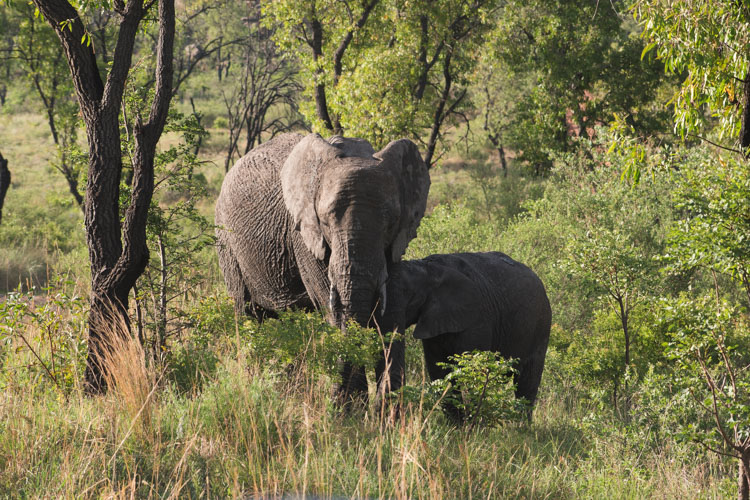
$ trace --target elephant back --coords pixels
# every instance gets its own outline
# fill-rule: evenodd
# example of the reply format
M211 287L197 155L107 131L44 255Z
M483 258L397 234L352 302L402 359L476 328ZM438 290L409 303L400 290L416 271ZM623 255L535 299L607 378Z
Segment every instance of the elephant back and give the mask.
M254 193L277 189L279 185L279 172L290 153L303 136L295 133L285 133L255 148L238 160L225 176L219 196L217 200L216 211L217 222L231 216L230 209L243 198L250 196Z

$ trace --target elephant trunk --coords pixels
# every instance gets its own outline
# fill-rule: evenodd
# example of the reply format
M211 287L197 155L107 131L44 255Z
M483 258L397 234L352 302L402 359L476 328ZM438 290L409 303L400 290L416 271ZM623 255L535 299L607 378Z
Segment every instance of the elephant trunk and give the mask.
M368 326L376 313L382 314L385 309L387 298L385 282L388 273L384 270L375 278L368 276L350 276L338 281L332 278L329 296L329 306L337 326L344 328L348 320L353 319L363 326ZM343 285L337 284L343 282Z
M387 268L386 245L379 231L372 231L369 226L352 232L344 237L333 237L328 273L331 286L329 297L329 305L338 326L343 327L347 321L353 319L363 326L368 326L374 314L383 308L387 299L385 285L388 275ZM350 218L356 218L350 214Z

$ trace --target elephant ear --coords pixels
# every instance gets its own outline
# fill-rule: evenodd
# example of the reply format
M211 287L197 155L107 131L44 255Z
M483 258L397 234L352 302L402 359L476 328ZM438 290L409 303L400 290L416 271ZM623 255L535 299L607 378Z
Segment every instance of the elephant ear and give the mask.
M310 134L301 140L292 150L281 169L280 178L284 202L288 211L291 215L296 228L300 232L305 245L318 260L325 260L327 245L322 232L315 206L319 186L321 169L329 162L342 154L340 150L334 147L324 140L317 134Z
M360 138L348 138L337 135L331 137L328 141L331 145L343 152L344 156L349 157L371 158L375 155L375 151L369 142Z
M429 266L428 277L435 280L435 284L427 293L426 298L419 311L413 335L416 339L423 340L450 333L458 333L478 327L484 319L481 310L483 300L473 281L463 274L454 269L441 266Z
M416 231L425 212L430 183L429 169L423 160L416 145L408 139L400 139L390 143L382 150L374 155L375 158L380 159L383 166L391 171L395 178L399 180L400 189L401 215L398 229L391 243L391 258L394 263L400 261L409 243L416 235Z

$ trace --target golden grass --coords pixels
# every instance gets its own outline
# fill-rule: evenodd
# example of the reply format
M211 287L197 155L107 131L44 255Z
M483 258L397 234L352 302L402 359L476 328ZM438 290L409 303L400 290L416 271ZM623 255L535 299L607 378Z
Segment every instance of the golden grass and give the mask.
M110 323L111 350L107 360L109 394L89 398L82 393L81 375L65 394L34 367L35 358L17 344L3 353L0 375L0 496L39 498L278 498L282 495L406 499L473 498L719 498L734 490L734 469L715 457L665 437L655 446L647 434L607 419L576 399L566 398L544 385L532 425L516 424L472 430L452 427L439 411L421 400L404 405L400 419L387 418L387 411L374 400L369 409L344 416L331 404L332 380L315 374L302 362L291 375L271 368L269 360L258 359L239 337L209 348L220 360L217 370L200 375L208 380L182 392L173 386L170 373L158 370L146 357L140 344L125 333L123 323ZM33 345L42 359L49 359L43 335L29 324L23 332L28 339L40 339ZM86 325L65 334L84 335Z
M115 398L125 414L131 421L127 432L123 439L123 443L132 431L144 438L152 437L150 433L153 429L152 421L158 384L162 377L158 375L153 363L147 363L145 352L139 341L131 336L124 321L120 320L110 323L111 328L107 333L110 340L107 355L103 363L103 370L109 391L109 396Z
M277 498L283 495L334 497L414 499L459 498L717 498L726 492L723 471L719 462L704 455L694 455L670 441L671 448L650 449L626 443L623 437L581 425L581 420L562 411L551 393L543 400L532 426L514 425L471 432L449 426L440 414L418 404L407 405L401 419L389 422L380 418L376 408L349 416L340 415L330 404L330 383L308 377L292 381L268 371L261 360L235 353L223 356L221 368L201 391L190 396L175 394L144 361L137 343L122 341L112 357L112 391L105 397L87 398L77 391L68 403L43 388L5 391L0 398L0 460L7 466L0 469L0 495L16 492L29 497L108 498L189 498L212 497Z

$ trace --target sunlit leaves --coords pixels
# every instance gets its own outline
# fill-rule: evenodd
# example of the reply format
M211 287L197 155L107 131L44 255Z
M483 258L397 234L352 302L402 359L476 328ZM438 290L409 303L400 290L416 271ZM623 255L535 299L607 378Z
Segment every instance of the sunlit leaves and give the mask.
M729 303L710 296L695 298L681 296L675 300L662 302L662 323L666 326L669 336L666 352L674 364L674 382L681 388L690 393L698 415L704 418L685 424L682 429L683 436L726 454L738 456L740 450L749 448L750 426L750 373L747 354L750 338L746 317Z
M683 270L701 267L730 275L747 289L750 275L750 169L745 162L738 162L733 159L717 161L710 157L704 159L699 165L682 169L677 192L678 207L688 216L676 225L672 235L671 248L667 256L671 260L670 268Z
M564 2L550 2L543 0L511 0L504 3L483 55L490 62L479 67L481 72L494 71L503 73L503 77L479 74L478 85L491 85L493 99L501 104L488 115L488 122L496 134L502 132L504 145L517 153L517 158L538 170L548 170L551 165L551 153L570 149L576 136L592 137L596 126L610 123L615 113L625 117L639 133L654 133L665 125L663 103L658 101L659 91L670 82L651 58L642 58L645 42L638 38L635 23L619 14L625 8L622 1L600 3L583 0Z
M702 134L712 126L712 119L718 120L718 134L726 143L733 144L738 136L740 125L739 116L741 109L742 84L747 74L750 49L750 13L745 3L729 0L638 0L632 10L644 30L643 34L649 41L647 48L652 48L663 62L666 72L684 75L683 83L673 99L675 131L683 137L689 134Z
M347 135L364 137L380 148L395 137L406 136L419 141L428 135L446 81L444 63L449 52L452 87L447 105L451 105L468 83L467 77L476 61L479 46L493 19L493 14L498 2L493 0L442 0L438 1L384 0L378 2L361 28L355 26L368 2L312 1L285 1L264 3L265 22L274 25L277 30L276 40L280 47L295 54L302 62L306 101L300 108L316 131L327 133L313 101L315 85L324 84L329 111ZM311 19L318 19L323 29L322 57L313 57ZM335 73L334 56L346 34L351 31L352 39L343 56L340 76ZM421 31L425 19L426 32Z

